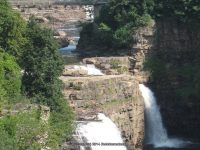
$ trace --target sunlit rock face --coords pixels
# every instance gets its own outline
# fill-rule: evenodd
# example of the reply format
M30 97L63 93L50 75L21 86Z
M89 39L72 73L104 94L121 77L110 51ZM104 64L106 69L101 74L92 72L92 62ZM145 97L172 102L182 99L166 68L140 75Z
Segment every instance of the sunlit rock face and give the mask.
M144 106L142 98L138 88L139 81L133 76L129 74L112 75L100 74L92 71L94 75L71 76L61 76L60 78L63 82L63 94L70 102L71 107L73 108L76 113L78 122L81 121L88 121L97 120L98 116L98 113L103 113L113 121L121 133L122 139L126 145L127 149L132 150L142 150L143 145L144 133ZM95 65L90 63L89 67L93 66L92 69ZM80 69L80 66L74 67Z

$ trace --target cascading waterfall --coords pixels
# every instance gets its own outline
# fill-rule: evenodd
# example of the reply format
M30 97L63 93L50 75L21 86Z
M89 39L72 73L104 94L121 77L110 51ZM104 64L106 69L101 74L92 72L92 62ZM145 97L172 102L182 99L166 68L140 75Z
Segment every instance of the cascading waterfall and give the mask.
M102 70L97 69L93 64L87 64L88 75L105 75L100 71Z
M89 75L100 76L105 75L100 71L102 70L98 70L100 69L96 68L94 64L87 64L86 66L82 65L76 65L75 64L74 69L82 70L86 70L88 74Z
M85 145L91 144L91 146L90 146L92 150L126 150L126 148L121 137L121 134L119 130L115 124L107 117L103 114L99 113L98 115L98 119L101 121L84 123L79 124L76 130L76 134L78 137L78 142L83 143L85 143ZM81 146L81 150L85 150L87 149L83 146Z
M188 142L177 139L171 138L168 137L166 129L165 129L163 124L162 119L159 108L157 104L156 100L152 91L148 88L142 84L140 84L139 87L141 92L144 99L145 107L145 111L147 127L147 131L145 137L146 135L147 144L153 144L155 148L156 147L171 147L178 148L186 146L186 145L190 143Z

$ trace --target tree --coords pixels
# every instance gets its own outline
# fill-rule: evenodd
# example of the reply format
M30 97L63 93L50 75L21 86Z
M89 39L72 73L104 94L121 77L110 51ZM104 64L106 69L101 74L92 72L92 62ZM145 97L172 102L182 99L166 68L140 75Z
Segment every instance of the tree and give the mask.
M52 108L56 105L58 105L56 101L60 98L62 94L60 89L61 85L60 81L58 79L61 73L63 68L62 59L58 51L58 45L53 37L53 35L52 31L37 24L37 23L33 18L28 22L26 34L28 41L26 48L27 49L24 53L22 58L23 60L24 71L23 82L23 88L25 93L30 97L38 97L37 102L44 104L46 104Z
M61 90L61 86L62 86L61 82L58 78L61 74L63 67L62 59L60 55L58 50L58 46L53 37L52 31L37 24L33 17L28 23L27 28L27 35L28 43L26 46L27 51L24 51L23 58L24 73L23 78L23 89L26 94L34 100L33 102L46 105L51 108L50 122L49 141L49 146L55 149L59 149L59 144L65 139L71 135L73 127L73 119L74 117L71 109L68 105L66 101L63 97Z
M13 10L12 9L6 0L0 0L0 48L4 49L6 52L16 57L16 59L19 63L20 59L20 58L23 52L23 48L26 42L26 37L25 39L24 33L26 28L26 24L25 20L21 17L19 13L18 13Z
M153 10L154 6L154 0L110 0L108 4L104 6L103 7L100 12L100 14L98 18L96 18L93 27L97 26L96 27L94 31L93 29L93 33L91 38L89 38L89 44L93 45L102 46L111 49L130 49L132 45L133 41L133 37L134 31L135 31L140 27L146 26L149 22L151 18L149 14L151 14ZM88 26L85 26L85 28L83 28L83 32L81 34L81 38L78 46L83 46L84 48L84 42L86 46L90 46L86 40L82 39L82 37L85 38L88 34L87 30Z
M1 49L0 50L0 103L3 103L7 101L5 100L9 100L14 97L16 97L15 98L20 95L21 87L21 77L20 68L16 62L14 57L8 54Z

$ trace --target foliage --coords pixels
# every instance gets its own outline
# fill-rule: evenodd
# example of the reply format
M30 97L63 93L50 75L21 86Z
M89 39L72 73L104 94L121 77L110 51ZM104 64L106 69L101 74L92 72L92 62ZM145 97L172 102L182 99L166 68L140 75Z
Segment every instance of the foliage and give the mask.
M21 17L19 13L14 11L7 2L6 0L0 0L0 48L2 48L7 52L12 55L16 57L17 61L20 61L20 58L23 52L23 49L26 42L26 37L25 39L24 33L26 28L26 24L25 20Z
M17 98L20 94L21 82L21 77L20 68L16 62L14 57L11 56L2 50L0 48L0 103L4 102L3 101L11 99L13 97ZM8 102L12 103L11 101Z
M73 130L72 131L73 114L71 109L67 106L67 102L63 98L61 91L61 86L62 86L61 82L58 78L61 74L63 68L62 59L58 51L58 46L53 37L52 31L37 24L33 17L28 23L27 27L27 38L29 42L26 46L28 50L24 52L23 57L23 64L25 71L23 78L23 88L28 97L32 98L33 102L49 106L51 110L49 137L49 145L55 149L59 149L59 145L62 141L62 140L69 136Z
M60 75L62 71L63 66L62 65L62 59L57 49L58 49L57 44L54 39L51 30L42 27L37 24L35 20L32 19L28 24L27 33L28 44L26 45L27 49L24 53L23 56L23 64L25 71L23 78L23 87L25 92L28 96L32 97L36 96L37 102L38 103L46 104L47 105L51 107L54 107L54 105L57 105L55 101L61 96L60 86L61 86L59 81L58 78Z
M87 47L94 49L96 45L97 49L99 47L116 51L118 49L130 49L134 41L132 37L137 29L141 27L147 26L152 17L156 20L163 20L169 19L174 20L180 23L184 23L193 28L199 26L200 14L200 6L198 0L141 0L110 0L108 4L102 7L99 17L96 18L93 24L91 23L87 26L83 27L83 31L82 31L80 40L78 46L81 49L87 49Z
M11 115L4 117L0 119L0 133L1 131L0 138L0 147L5 149L8 150L39 150L40 148L40 146L37 141L37 136L43 134L44 132L43 126L40 122L38 118L38 113L36 110L28 113L22 113L15 115Z
M71 138L72 132L74 131L73 127L74 114L72 113L72 109L67 105L65 100L63 99L61 99L60 102L60 107L59 111L54 111L51 113L50 120L49 140L49 145L54 149L59 150L59 144L63 142L64 142L64 140Z
M116 69L120 67L121 63L119 60L113 59L110 61L110 64L112 69Z
M72 124L73 122L73 114L67 103L63 98L61 91L61 82L58 78L62 72L63 66L62 58L58 51L58 45L53 36L52 31L39 25L32 17L28 23L26 23L19 14L12 9L6 0L0 0L0 105L9 102L5 107L11 107L15 100L20 98L25 99L24 94L26 96L31 99L32 103L43 104L49 106L51 109L51 115L48 128L49 141L49 145L58 149L60 143L65 138L69 137L73 128ZM41 148L38 142L38 136L47 131L47 127L40 123L39 119L35 113L22 113L6 117L0 119L0 148L20 150L36 150ZM21 80L21 74L19 64L24 70L22 81ZM20 95L22 89L23 95ZM22 83L22 88L21 87L21 81Z
M196 25L194 24L199 24L200 14L200 8L199 1L197 0L176 0L172 1L168 0L155 0L156 5L155 6L154 14L156 18L162 19L167 18L173 18L179 21L189 24Z
M131 1L133 0L110 0L110 2L105 6L101 9L99 17L95 20L94 24L91 24L87 26L83 27L83 31L81 33L81 38L79 44L80 48L85 48L81 46L95 45L111 49L118 49L131 48L133 42L133 38L132 36L135 30L148 24L151 18L149 14L153 11L154 1L152 0L142 0L144 1L137 0ZM88 26L92 26L89 31L85 29L90 27ZM88 38L84 39L83 38L90 36L89 40Z

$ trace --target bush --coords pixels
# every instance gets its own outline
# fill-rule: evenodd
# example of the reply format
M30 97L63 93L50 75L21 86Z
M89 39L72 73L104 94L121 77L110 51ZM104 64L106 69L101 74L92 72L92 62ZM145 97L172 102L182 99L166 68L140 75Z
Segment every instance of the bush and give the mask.
M15 58L11 56L5 52L4 53L2 49L0 49L0 103L1 103L6 100L8 100L14 97L16 98L16 97L20 96L21 88L21 77L20 68L18 64L16 63ZM8 101L11 103L12 103L12 101Z
M59 145L65 141L65 140L70 139L72 134L74 130L74 124L73 119L74 121L74 115L71 108L69 107L64 99L60 99L60 107L59 111L52 111L50 118L49 143L50 147L51 147L56 150L59 150Z
M41 148L37 140L38 140L38 135L40 135L44 134L44 130L45 132L43 125L38 118L38 111L34 111L26 113L22 113L15 115L11 116L7 116L0 119L0 133L1 131L0 138L0 147L5 149L8 150L38 150Z

